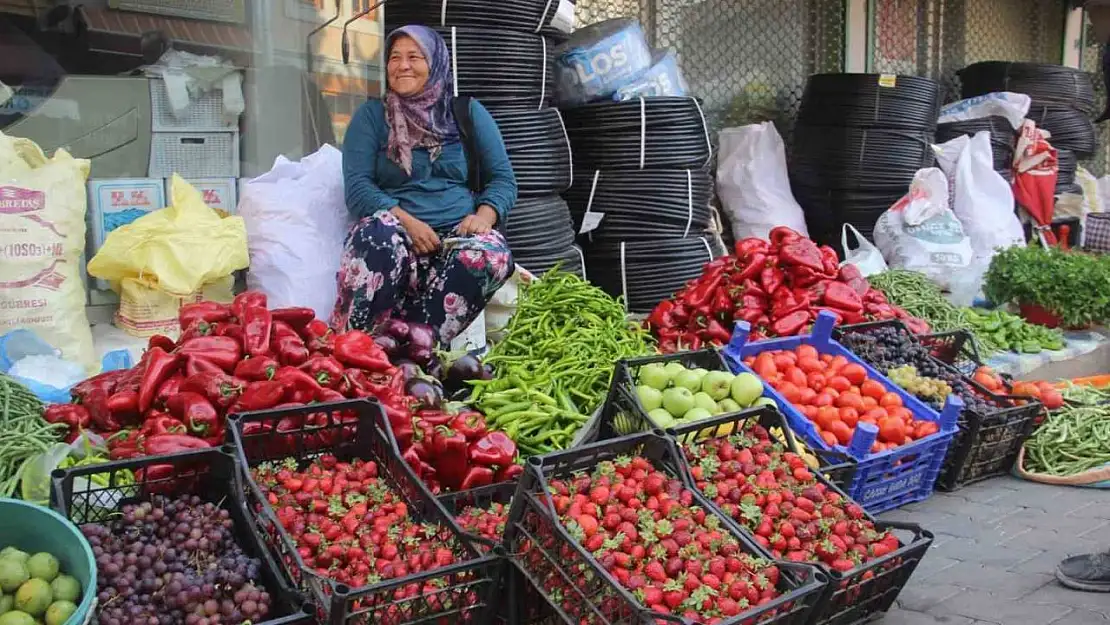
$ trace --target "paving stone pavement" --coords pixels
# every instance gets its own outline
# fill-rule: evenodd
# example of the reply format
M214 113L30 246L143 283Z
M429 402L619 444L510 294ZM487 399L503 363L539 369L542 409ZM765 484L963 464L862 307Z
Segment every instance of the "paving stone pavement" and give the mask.
M934 543L892 609L877 623L885 625L1110 625L1110 593L1085 593L1068 590L1057 583L1053 575L1056 563L1068 556L1110 549L1110 490L1083 489L1049 486L1003 477L973 485L952 493L935 493L930 499L882 514L882 519L915 522L935 534Z

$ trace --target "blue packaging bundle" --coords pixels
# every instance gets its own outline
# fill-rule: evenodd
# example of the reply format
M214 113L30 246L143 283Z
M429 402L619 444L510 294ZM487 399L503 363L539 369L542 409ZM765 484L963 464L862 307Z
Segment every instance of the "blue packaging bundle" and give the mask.
M652 67L652 53L642 29L637 21L625 18L604 21L574 32L568 40L559 47L555 54L555 63L557 74L557 98L560 106L575 106L610 97L623 87L636 79Z
M688 87L674 53L669 51L656 51L653 55L653 65L648 69L630 82L619 88L613 95L613 100L622 101L643 97L650 97L671 96L684 97L688 95Z

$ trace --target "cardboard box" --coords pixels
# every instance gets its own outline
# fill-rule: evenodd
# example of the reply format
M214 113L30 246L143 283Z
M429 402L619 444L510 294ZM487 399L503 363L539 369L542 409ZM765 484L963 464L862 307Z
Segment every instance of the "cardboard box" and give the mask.
M88 259L92 258L100 248L111 231L123 225L129 224L145 214L164 208L167 204L164 181L157 178L120 178L118 179L96 179L88 181L88 224L90 236L87 249ZM109 288L107 282L95 279L95 287L105 290Z
M212 208L223 212L228 215L236 214L236 210L239 191L238 179L231 177L225 178L203 178L185 179L201 192L207 205ZM165 193L167 198L172 197L171 187L171 179L165 179Z

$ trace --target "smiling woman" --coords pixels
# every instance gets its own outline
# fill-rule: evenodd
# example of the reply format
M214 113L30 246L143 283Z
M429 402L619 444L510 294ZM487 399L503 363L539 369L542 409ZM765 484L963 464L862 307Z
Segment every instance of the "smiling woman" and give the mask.
M512 272L514 265L506 241L494 227L504 222L517 197L517 184L498 127L489 113L478 101L455 102L450 56L444 41L434 30L421 26L406 26L393 31L387 39L387 91L384 101L370 99L354 115L344 142L344 174L348 209L358 221L347 239L339 275L339 295L334 322L339 327L370 329L393 316L436 327L440 343L446 344L470 324ZM480 180L471 188L469 171L477 166ZM470 149L463 148L460 121L467 130ZM468 163L468 153L478 160Z

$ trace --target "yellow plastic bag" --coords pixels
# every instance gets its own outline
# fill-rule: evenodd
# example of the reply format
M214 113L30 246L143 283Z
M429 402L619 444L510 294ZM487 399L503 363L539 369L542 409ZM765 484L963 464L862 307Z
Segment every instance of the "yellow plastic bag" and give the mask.
M90 167L87 160L74 158L60 149L49 159L34 141L6 135L0 131L0 335L17 328L29 329L52 346L61 350L66 359L82 364L91 374L100 369L85 311L86 291L81 277L80 264L85 245L86 181Z
M245 227L242 218L237 216L222 218L204 203L202 193L175 174L171 182L172 197L171 206L151 213L111 232L100 250L88 265L88 274L106 280L120 296L120 309L116 319L118 326L139 337L160 333L177 336L177 313L182 304L203 299L229 300L231 296L232 272L247 267L249 262Z

